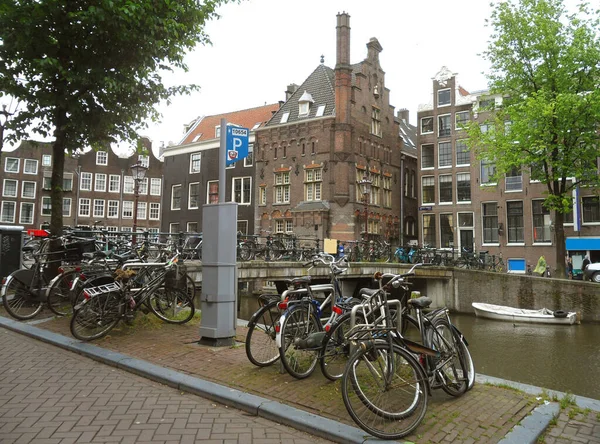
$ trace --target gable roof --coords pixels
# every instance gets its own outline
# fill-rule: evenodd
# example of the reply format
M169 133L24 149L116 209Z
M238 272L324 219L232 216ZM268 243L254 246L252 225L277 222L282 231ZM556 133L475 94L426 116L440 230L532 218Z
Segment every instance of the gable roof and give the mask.
M274 126L279 124L297 122L318 117L335 116L335 110L334 70L321 63L298 88L266 124L265 126ZM311 104L309 114L306 116L299 117L299 102L306 91L315 101ZM319 107L325 105L322 116L317 116L316 114ZM288 118L282 123L282 118L285 113L288 113Z
M190 128L178 145L189 144L195 142L210 140L216 138L216 133L215 128L220 125L221 119L225 118L229 124L237 125L252 130L265 125L265 124L279 108L279 104L276 103L248 109L209 116L200 117Z

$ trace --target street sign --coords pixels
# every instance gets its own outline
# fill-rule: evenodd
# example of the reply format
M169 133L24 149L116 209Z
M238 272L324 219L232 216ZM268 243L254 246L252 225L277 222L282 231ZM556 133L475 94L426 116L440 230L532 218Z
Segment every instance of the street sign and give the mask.
M249 130L245 128L231 126L227 126L226 139L226 149L227 153L226 158L226 165L229 166L241 159L248 157L249 151Z
M432 207L430 206L420 206L419 209L419 211L431 211L432 209Z

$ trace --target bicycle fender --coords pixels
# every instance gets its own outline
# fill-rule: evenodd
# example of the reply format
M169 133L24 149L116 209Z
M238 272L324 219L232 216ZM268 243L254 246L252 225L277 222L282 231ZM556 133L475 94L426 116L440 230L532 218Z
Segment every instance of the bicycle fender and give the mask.
M15 271L8 276L5 283L2 287L0 296L4 296L6 292L6 289L12 280L18 280L25 284L29 286L32 280L34 272L30 269L21 269Z
M282 344L281 327L280 329L279 327L278 332L276 328L276 339L275 337L276 342L276 346L281 349ZM288 310L285 310L280 317L278 323L280 327L283 325L288 314Z
M454 324L451 324L452 329L457 333L462 342L467 346L469 346L468 342L466 338Z

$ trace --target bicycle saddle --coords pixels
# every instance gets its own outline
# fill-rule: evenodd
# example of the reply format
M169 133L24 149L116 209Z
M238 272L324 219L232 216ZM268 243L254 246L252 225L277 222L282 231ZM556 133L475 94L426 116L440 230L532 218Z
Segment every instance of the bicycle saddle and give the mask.
M380 291L378 289L362 288L359 291L359 297L364 299L365 298L373 296L377 291Z
M299 277L290 279L285 279L284 282L288 285L292 285L296 286L301 285L307 285L311 283L311 276L301 276L303 277Z
M95 251L93 252L89 252L91 253L85 252L83 254L83 258L87 259L102 258L107 258L112 255L111 251L106 252L104 251Z
M133 253L127 253L119 255L120 254L114 254L114 252L112 256L120 262L124 262L130 259L134 259L138 258L137 254Z
M407 304L415 306L422 309L429 307L432 303L431 299L425 296L423 296L418 298L412 299L408 299Z

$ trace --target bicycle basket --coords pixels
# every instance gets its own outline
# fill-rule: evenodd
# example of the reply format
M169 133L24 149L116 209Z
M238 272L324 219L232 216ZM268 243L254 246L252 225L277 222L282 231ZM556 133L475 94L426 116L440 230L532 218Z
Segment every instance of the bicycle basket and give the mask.
M80 241L66 244L62 252L62 260L69 262L80 262L83 258L83 253L95 251L95 243L94 239L89 241Z
M167 271L165 277L165 287L178 288L182 287L185 283L185 276L187 272L185 265L178 265Z

